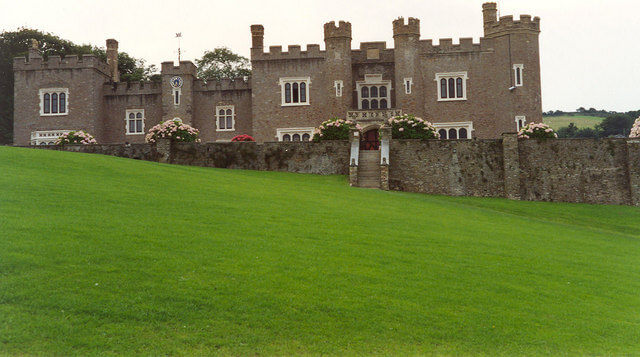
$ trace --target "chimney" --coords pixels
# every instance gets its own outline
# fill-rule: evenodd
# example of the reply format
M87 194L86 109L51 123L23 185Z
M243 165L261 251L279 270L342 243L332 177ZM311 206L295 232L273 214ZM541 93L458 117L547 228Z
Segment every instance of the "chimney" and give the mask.
M263 49L264 27L261 25L251 25L252 41L252 49Z
M41 59L42 57L41 52L38 47L39 43L36 39L31 39L32 44L28 51L29 62L30 61L34 59Z
M114 39L107 39L106 41L107 49L106 53L107 57L107 63L113 82L119 82L120 78L119 79L118 62L118 42Z

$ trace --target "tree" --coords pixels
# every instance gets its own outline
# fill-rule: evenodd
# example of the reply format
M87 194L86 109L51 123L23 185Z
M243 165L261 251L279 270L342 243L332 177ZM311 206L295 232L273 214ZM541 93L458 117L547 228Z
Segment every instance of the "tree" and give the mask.
M562 127L558 129L557 134L559 138L571 138L575 137L579 129L578 129L576 125L572 122L566 127Z
M120 77L121 81L129 82L149 80L155 80L159 77L154 74L158 71L155 65L151 65L147 66L144 59L137 59L132 57L125 52L118 52L118 69L120 73ZM105 63L107 59L105 49L103 48L93 47L92 52Z
M214 79L219 81L223 78L237 78L251 75L250 64L247 58L234 53L226 47L219 47L211 51L206 51L201 60L195 60L198 70L198 77L204 80L209 80Z
M585 111L587 110L583 107L581 107L577 109L576 112L581 113L587 112Z
M596 130L601 130L600 137L607 137L617 135L628 136L631 128L633 124L635 118L628 115L628 114L619 113L608 116L600 123L596 125Z

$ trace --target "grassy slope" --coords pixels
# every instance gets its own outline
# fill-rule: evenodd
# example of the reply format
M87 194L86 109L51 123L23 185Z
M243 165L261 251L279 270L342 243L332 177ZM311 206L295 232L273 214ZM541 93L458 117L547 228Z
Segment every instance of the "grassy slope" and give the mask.
M640 241L637 229L640 212L637 208L507 201L500 199L457 198L350 188L344 176L320 176L174 166L84 154L0 147L0 354L287 354L412 354L416 353L509 355L570 354L622 354L640 351Z
M544 116L542 121L550 126L555 130L558 130L559 128L568 126L572 122L579 128L595 127L595 125L600 123L605 117L590 116L586 115L567 115L563 116Z

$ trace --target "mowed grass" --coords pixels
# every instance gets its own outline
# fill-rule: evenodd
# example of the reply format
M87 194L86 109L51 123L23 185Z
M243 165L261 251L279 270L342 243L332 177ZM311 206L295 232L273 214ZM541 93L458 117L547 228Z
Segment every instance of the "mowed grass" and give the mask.
M543 116L543 122L549 125L555 130L557 130L563 127L569 126L570 123L574 123L578 128L594 128L598 124L604 120L604 117L591 116L585 115L567 115L563 116Z
M277 355L631 355L640 352L640 211L633 207L509 201L500 199L450 197L350 188L346 177L216 169L167 165L95 155L19 148L0 147L0 355Z

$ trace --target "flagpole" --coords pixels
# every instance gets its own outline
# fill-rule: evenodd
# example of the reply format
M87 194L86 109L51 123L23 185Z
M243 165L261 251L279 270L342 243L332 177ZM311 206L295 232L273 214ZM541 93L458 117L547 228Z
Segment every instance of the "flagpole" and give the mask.
M182 36L182 34L180 33L176 33L176 37L178 40L178 63L180 63L181 59L181 52L180 43L180 39Z

